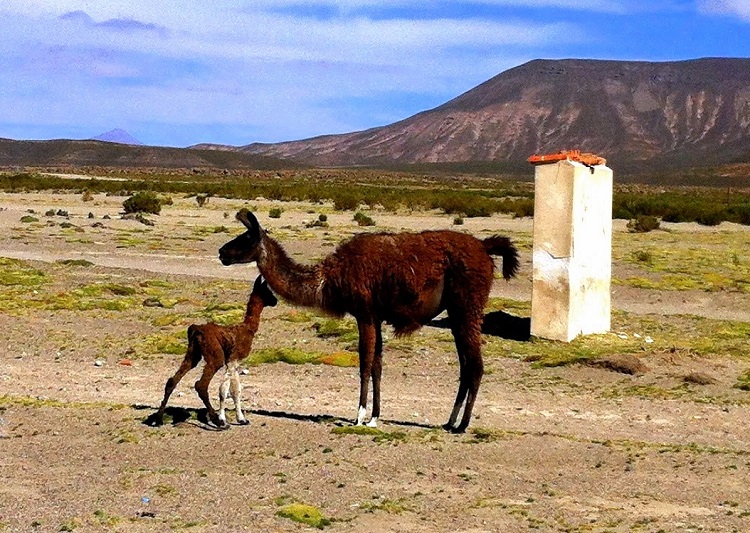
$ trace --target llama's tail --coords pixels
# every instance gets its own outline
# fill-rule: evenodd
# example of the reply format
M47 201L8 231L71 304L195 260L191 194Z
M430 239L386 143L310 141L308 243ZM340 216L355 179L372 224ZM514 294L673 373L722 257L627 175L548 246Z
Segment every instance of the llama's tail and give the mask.
M192 368L196 368L202 357L202 353L200 341L204 332L200 326L194 324L189 326L187 331L188 345L186 356L185 359L190 359Z
M517 274L520 264L519 255L515 246L508 237L499 236L495 235L487 238L482 241L488 254L498 256L502 256L503 260L502 272L504 279L508 280Z

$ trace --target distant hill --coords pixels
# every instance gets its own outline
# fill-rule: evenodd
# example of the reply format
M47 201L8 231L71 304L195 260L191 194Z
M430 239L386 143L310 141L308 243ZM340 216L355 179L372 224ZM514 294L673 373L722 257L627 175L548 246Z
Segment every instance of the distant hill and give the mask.
M523 162L529 155L568 149L592 151L623 167L644 164L662 166L685 166L750 161L750 59L703 59L663 63L566 59L562 60L535 60L507 71L442 105L393 124L353 133L271 144L253 144L238 148L247 153L291 159L313 165L347 166L352 165L414 164L467 161L496 161Z
M74 140L23 141L0 139L0 167L122 167L133 168L216 169L239 170L274 170L290 168L298 168L303 165L292 162L282 161L276 158L233 151L202 150L183 148L170 148L123 144L111 142L88 140L84 141Z
M142 145L142 143L133 137L127 132L121 129L117 128L104 133L103 133L91 139L95 140L132 145Z

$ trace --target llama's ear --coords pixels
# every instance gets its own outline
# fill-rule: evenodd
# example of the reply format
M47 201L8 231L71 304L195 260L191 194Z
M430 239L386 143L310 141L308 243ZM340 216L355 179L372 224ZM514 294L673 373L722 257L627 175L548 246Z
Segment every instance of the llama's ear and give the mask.
M253 235L259 238L261 234L261 228L259 223L255 215L246 208L242 208L236 215L237 220L241 222Z

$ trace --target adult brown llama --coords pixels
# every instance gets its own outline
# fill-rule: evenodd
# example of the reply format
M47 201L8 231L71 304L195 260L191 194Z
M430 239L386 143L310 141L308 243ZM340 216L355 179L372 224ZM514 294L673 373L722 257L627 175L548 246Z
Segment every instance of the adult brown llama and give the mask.
M163 400L157 412L150 416L147 422L153 426L162 425L164 413L170 396L182 377L203 359L205 364L201 378L195 384L195 389L206 407L209 419L213 424L222 429L228 428L225 412L225 403L228 395L231 395L235 405L238 423L244 425L249 424L241 409L241 387L238 370L239 363L249 355L259 325L260 315L264 307L271 307L277 305L277 299L262 276L257 276L249 298L243 323L230 326L223 326L212 323L199 325L193 324L188 327L188 346L185 357L175 374L166 381ZM209 385L214 375L221 367L225 367L225 376L219 389L219 413L215 411L210 402L208 392Z
M341 244L317 265L305 265L295 262L278 243L263 230L253 214L244 208L236 217L248 230L221 247L219 257L223 265L256 262L260 271L277 294L294 304L318 308L340 318L348 312L356 319L359 333L360 391L357 424L363 424L366 412L369 380L373 386L373 405L369 426L376 426L380 411L380 386L382 367L382 344L381 327L383 322L391 324L397 336L413 332L447 309L460 363L459 387L452 412L444 428L454 432L464 432L468 425L483 373L481 349L481 327L484 310L493 281L494 263L490 255L503 256L502 275L507 280L516 274L519 264L518 251L507 237L494 236L481 240L466 234L447 230L425 231L418 233L374 233L357 235ZM454 424L463 405L463 414L459 425Z

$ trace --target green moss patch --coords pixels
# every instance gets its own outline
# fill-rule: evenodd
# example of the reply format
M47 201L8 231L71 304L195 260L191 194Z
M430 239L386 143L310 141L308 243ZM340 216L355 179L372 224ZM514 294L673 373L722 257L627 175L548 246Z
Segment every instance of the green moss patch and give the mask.
M281 507L276 513L279 517L285 518L316 528L321 529L331 524L331 520L325 517L319 509L313 506L301 503L291 503Z

